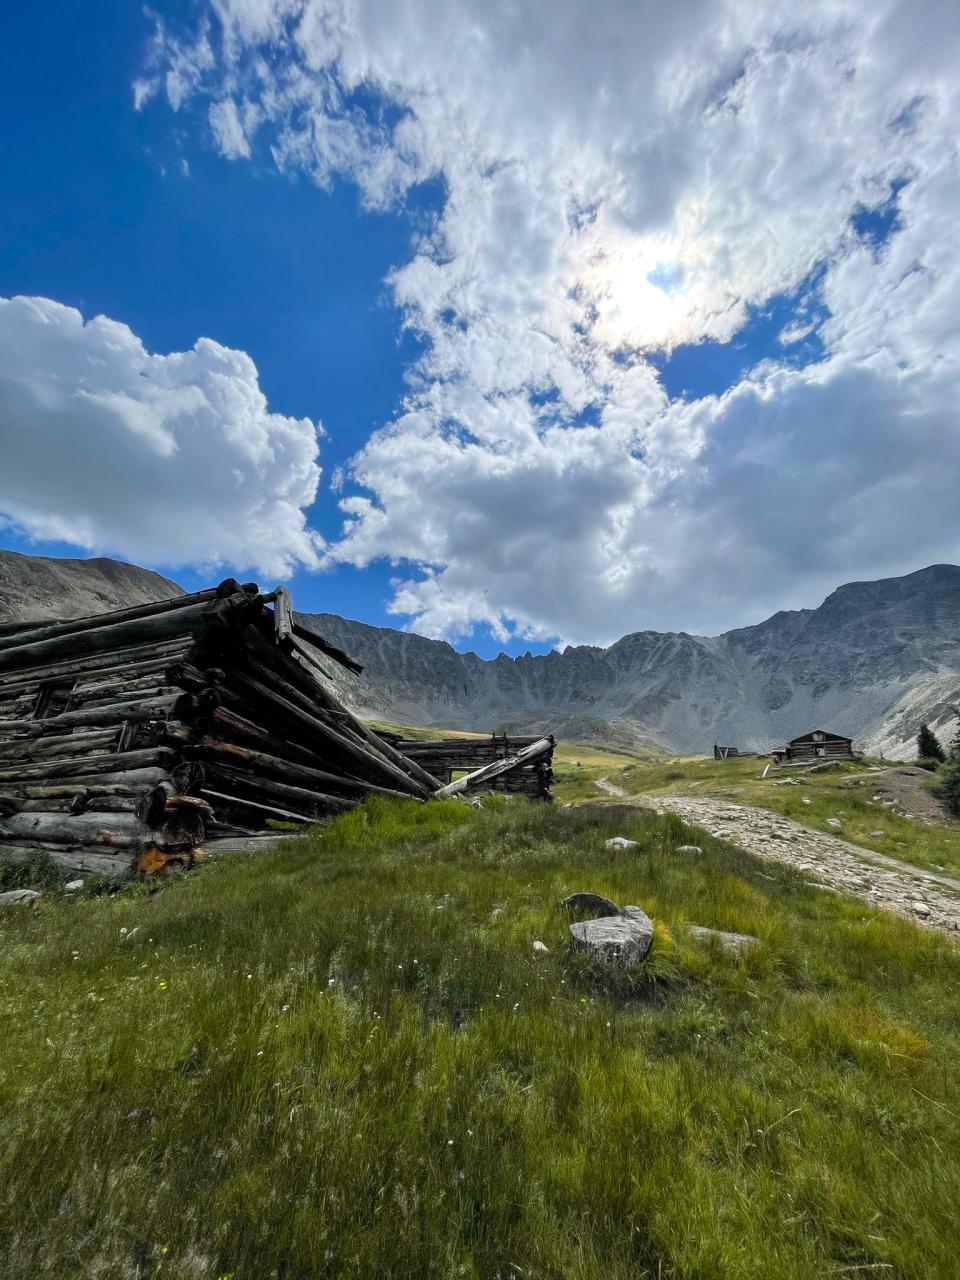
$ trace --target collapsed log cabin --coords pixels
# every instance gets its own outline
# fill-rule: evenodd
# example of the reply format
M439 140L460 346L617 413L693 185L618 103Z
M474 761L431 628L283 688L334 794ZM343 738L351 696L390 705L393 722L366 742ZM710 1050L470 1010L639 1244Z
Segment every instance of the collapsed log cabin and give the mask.
M347 656L295 622L285 588L267 594L229 578L215 588L152 604L64 622L0 624L0 861L24 861L44 854L63 870L118 874L160 871L172 862L186 865L227 841L258 847L271 820L300 825L348 810L372 795L426 799L440 790L440 781L362 724L333 696L328 681L331 662L359 671Z
M551 785L553 781L552 761L555 742L554 737L514 736L493 734L488 737L450 738L420 741L391 735L390 741L408 759L416 761L432 776L444 781L443 794L454 794L482 789L526 796L534 801L552 802ZM453 778L460 771L466 771L466 777Z

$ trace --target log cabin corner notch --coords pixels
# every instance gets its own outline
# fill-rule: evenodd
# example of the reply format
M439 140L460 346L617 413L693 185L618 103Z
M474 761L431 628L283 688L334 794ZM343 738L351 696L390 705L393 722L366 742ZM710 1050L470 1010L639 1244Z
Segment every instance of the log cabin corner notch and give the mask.
M142 606L62 622L8 623L0 626L0 860L15 861L46 854L61 869L114 875L161 870L172 862L186 866L227 840L262 842L269 819L302 824L350 809L372 794L426 799L442 785L420 765L363 725L333 696L329 664L360 670L344 653L297 625L285 587L264 595L255 584L226 579L218 587Z

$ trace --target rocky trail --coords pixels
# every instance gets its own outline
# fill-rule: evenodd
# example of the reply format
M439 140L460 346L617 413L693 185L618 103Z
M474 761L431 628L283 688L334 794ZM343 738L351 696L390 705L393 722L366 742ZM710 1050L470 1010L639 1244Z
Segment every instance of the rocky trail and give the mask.
M762 809L716 799L666 794L636 796L636 802L659 812L669 812L719 838L724 839L758 856L792 866L807 874L810 882L827 889L858 897L875 906L942 930L960 930L960 880L911 866L879 852L869 850Z

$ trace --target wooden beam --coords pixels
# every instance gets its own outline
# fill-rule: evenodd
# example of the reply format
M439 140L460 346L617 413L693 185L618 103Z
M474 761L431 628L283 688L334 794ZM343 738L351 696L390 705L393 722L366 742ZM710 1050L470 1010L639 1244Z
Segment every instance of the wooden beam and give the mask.
M275 638L278 645L282 645L291 639L293 628L292 608L290 594L286 587L281 586L276 588L274 604L274 616Z

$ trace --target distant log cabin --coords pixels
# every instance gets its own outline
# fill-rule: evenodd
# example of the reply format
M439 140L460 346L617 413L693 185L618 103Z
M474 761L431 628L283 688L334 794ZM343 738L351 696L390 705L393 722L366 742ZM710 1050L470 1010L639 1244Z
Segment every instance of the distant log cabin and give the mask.
M817 729L800 736L790 741L785 748L775 750L771 753L776 763L827 760L851 760L855 758L851 738Z
M511 740L489 760L471 755L468 776L443 783L420 762L360 722L333 694L332 669L362 670L348 656L296 622L285 587L263 595L256 584L226 579L218 587L133 608L61 622L21 622L0 624L0 862L46 858L63 871L120 875L157 872L172 864L188 866L208 852L263 849L277 839L275 823L299 826L350 810L370 796L425 799L482 789L522 790L548 789L553 739Z

